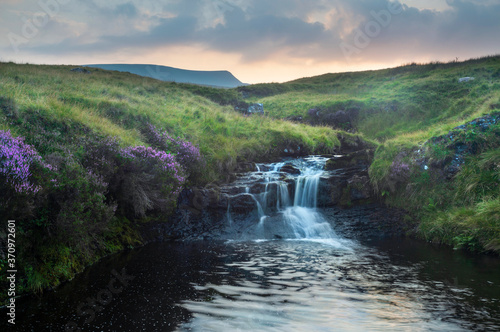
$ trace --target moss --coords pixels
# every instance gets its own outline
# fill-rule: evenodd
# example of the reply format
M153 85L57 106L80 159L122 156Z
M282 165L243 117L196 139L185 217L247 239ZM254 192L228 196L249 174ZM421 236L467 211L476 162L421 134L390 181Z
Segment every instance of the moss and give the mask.
M345 208L350 207L354 204L352 203L351 198L351 191L352 189L350 184L348 184L342 191L342 193L339 204L340 204L340 206Z

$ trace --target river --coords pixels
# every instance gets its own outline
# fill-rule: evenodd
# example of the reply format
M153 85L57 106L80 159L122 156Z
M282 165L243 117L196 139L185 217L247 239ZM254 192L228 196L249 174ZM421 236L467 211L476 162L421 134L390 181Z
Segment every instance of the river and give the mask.
M345 238L336 231L335 219L327 219L316 205L317 188L324 164L324 159L313 157L297 164L300 174L286 175L279 171L283 164L260 165L258 170L238 180L242 191L234 193L234 197L250 194L256 205L254 225L231 239L217 240L155 243L105 258L56 290L39 297L25 297L17 301L16 331L335 331L500 331L500 260L495 257L470 254L403 238L381 238L361 241ZM264 183L262 192L253 194L248 180ZM233 228L235 222L228 207L227 228Z

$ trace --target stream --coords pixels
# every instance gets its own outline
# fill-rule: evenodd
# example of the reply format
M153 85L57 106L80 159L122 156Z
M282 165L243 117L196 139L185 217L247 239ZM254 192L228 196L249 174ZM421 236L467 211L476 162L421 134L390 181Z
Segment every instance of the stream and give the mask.
M107 257L55 290L40 297L26 297L17 300L16 330L21 331L298 331L500 331L500 258L483 255L476 255L402 238L380 238L360 240L346 237L337 229L334 217L326 217L317 206L318 188L326 158L310 157L292 161L292 171L282 172L285 163L259 164L256 171L241 176L227 191L231 193L224 223L230 238L206 241L160 242ZM254 221L248 226L238 228L238 218L234 217L235 200L243 198L255 206L252 213ZM2 309L1 331L6 327L5 309Z

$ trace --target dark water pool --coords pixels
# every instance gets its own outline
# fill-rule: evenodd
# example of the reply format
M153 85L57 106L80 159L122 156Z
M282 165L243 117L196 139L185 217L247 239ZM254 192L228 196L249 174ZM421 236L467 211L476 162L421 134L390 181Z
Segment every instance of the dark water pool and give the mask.
M158 243L106 258L54 292L47 293L41 298L25 298L18 301L16 331L290 331L500 331L500 260L492 257L467 255L453 250L435 248L425 244L404 239L388 240L362 244L346 241L281 241ZM0 330L5 331L7 317L3 310Z

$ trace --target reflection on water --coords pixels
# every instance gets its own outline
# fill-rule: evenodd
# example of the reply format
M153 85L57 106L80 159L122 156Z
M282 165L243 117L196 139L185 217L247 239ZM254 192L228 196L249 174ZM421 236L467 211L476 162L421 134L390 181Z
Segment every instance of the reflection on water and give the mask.
M19 301L17 321L19 331L64 331L66 326L78 326L84 331L377 331L439 331L500 330L500 261L494 258L467 256L457 252L434 248L405 240L392 240L375 244L363 245L345 241L335 246L326 243L307 241L260 241L246 242L154 244L106 259L62 287L40 299L25 299ZM134 277L122 291L107 298L104 305L91 301L103 296L113 275L111 271L121 271L125 268L127 274ZM95 311L95 317L89 316L89 310Z

